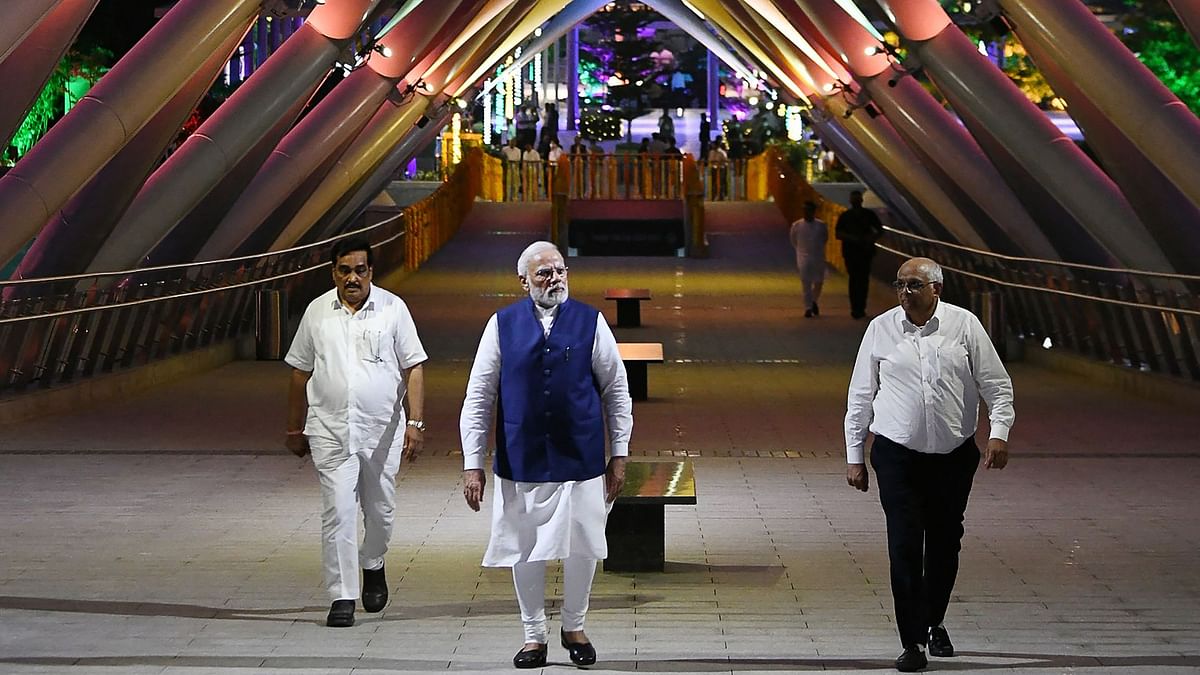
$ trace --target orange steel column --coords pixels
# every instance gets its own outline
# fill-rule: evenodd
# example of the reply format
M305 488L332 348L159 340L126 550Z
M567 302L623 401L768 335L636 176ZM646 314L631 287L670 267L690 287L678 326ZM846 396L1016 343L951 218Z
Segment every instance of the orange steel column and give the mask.
M298 102L308 99L335 62L350 37L354 36L380 0L330 0L314 9L305 23L215 111L149 179L88 268L93 271L124 269L141 265L183 262L179 260L146 260L147 256L202 200L213 198L211 191L269 131L287 117Z
M261 0L180 0L124 58L0 180L0 211L5 214L6 226L0 230L0 259L10 259L69 198L131 139L184 84L233 31L244 31L246 23L257 14Z
M62 0L26 36L6 57L0 57L0 81L4 88L4 96L0 98L0 145L5 144L20 125L65 51L75 40L83 24L99 0Z
M1000 0L999 5L1015 26L1018 36L1025 42L1035 42L1070 78L1073 83L1182 191L1196 204L1200 203L1200 120L1081 3L1056 0Z
M1021 165L1022 169L1041 185L1121 264L1132 268L1154 271L1173 271L1173 267L1112 180L1026 98L1004 74L978 52L974 44L953 24L935 0L878 0L896 21L896 26L919 57L931 79L952 105L987 129Z

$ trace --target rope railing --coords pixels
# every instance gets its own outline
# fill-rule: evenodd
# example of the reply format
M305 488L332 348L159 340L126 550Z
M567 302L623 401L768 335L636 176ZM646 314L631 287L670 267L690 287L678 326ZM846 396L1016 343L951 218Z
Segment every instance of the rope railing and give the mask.
M589 153L563 154L556 162L537 160L511 161L495 159L490 170L502 173L502 185L498 201L523 202L553 200L557 178L565 171L567 178L565 196L573 200L681 200L687 195L684 183L684 154L618 153ZM703 198L707 200L747 200L747 160L727 160L713 163L695 162Z

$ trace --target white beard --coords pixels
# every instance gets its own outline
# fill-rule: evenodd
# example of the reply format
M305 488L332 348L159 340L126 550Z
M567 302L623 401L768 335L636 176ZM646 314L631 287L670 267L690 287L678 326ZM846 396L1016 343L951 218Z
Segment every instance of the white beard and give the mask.
M569 294L567 284L565 283L554 292L530 285L530 297L536 304L545 309L551 309L557 307L567 300Z

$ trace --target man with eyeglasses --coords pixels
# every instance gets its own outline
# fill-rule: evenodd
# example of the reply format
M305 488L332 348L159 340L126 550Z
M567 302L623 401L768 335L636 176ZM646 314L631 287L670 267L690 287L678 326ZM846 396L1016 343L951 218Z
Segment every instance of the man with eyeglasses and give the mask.
M611 330L598 309L568 298L567 268L559 249L547 241L531 243L520 255L516 268L519 281L529 297L500 310L486 324L470 374L460 422L464 464L464 497L471 510L479 511L485 486L484 459L489 434L495 417L494 487L490 541L482 562L485 567L511 567L524 630L524 645L512 659L516 668L539 668L546 665L548 638L545 603L546 562L562 559L563 577L560 642L575 665L586 666L596 662L596 652L583 630L596 561L607 557L605 530L608 508L622 488L632 424L632 407L626 373ZM609 459L604 458L607 439Z
M957 573L964 514L980 454L974 439L981 397L989 411L990 431L983 457L984 469L1003 469L1008 461L1007 438L1014 419L1012 382L980 321L967 310L940 300L944 274L937 263L927 258L912 258L900 266L894 285L900 304L871 321L862 340L850 382L845 427L848 484L865 493L870 485L864 459L867 433L875 434L869 457L879 484L880 501L885 513L894 607L903 651L895 663L900 672L920 671L927 665L926 644L932 657L952 657L955 651L943 623Z
M331 627L353 626L356 601L361 596L364 611L380 612L389 600L383 560L392 534L396 477L402 457L411 459L423 443L423 362L428 360L405 302L395 295L371 284L374 260L369 241L352 237L335 243L331 257L335 288L313 300L306 309L285 361L293 368L288 401L287 447L300 458L311 453L322 491L322 552L325 585L332 601L326 624ZM359 547L357 510L361 504L365 528L363 543ZM408 404L408 420L402 401Z

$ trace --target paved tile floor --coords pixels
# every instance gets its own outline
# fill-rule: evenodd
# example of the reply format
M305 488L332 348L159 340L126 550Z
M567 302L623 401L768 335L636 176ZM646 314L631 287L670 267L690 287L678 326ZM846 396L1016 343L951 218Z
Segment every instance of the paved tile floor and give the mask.
M319 580L319 499L311 465L280 450L286 369L278 363L240 362L121 401L4 428L0 447L0 673L342 673L507 671L521 639L508 571L480 569L490 515L466 509L458 486L457 414L474 346L488 314L515 297L514 258L545 214L539 206L480 205L464 232L422 271L396 284L411 306L430 354L427 451L401 471L396 536L387 560L393 602L345 631L322 626L328 605ZM667 507L667 569L663 574L598 574L587 628L601 655L595 671L708 673L889 671L898 649L889 594L882 514L874 492L863 496L845 485L840 433L846 382L863 323L848 319L844 280L831 274L818 320L804 320L782 224L771 211L720 204L711 213L713 257L707 260L642 258L570 259L573 296L602 305L606 285L650 286L656 297L642 310L646 327L617 331L620 340L664 342L668 363L650 369L650 400L635 406L634 454L694 457L700 499L696 507ZM1200 672L1200 450L1190 434L1197 402L1158 403L1111 391L1080 378L1013 363L1019 410L1010 468L979 473L968 513L961 572L947 622L961 656L931 662L930 672L1115 673ZM552 645L548 672L571 670L565 651ZM881 312L891 299L884 288L873 289L872 308Z

